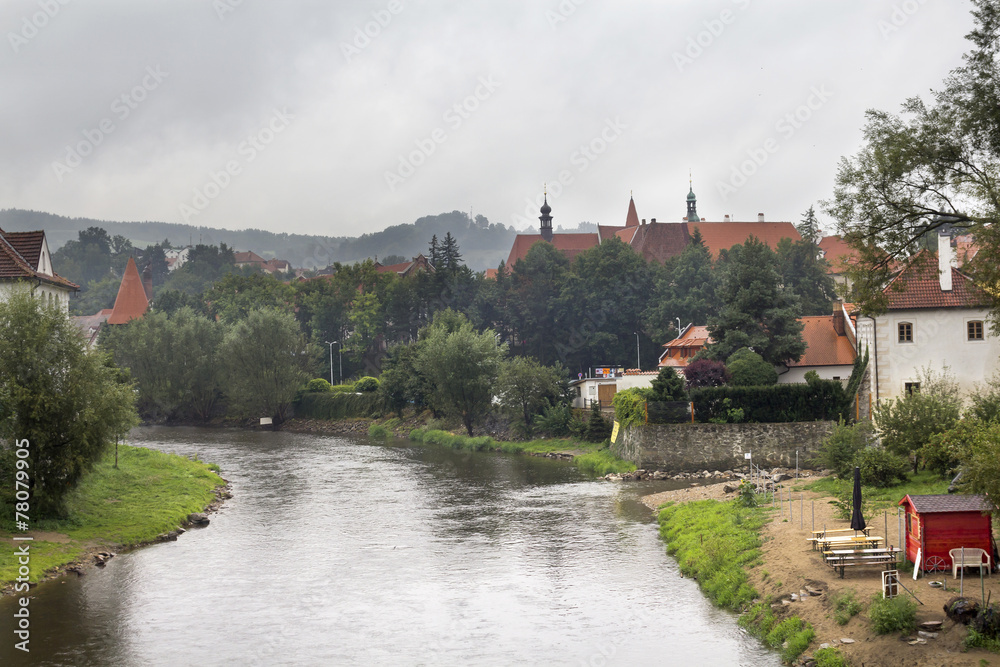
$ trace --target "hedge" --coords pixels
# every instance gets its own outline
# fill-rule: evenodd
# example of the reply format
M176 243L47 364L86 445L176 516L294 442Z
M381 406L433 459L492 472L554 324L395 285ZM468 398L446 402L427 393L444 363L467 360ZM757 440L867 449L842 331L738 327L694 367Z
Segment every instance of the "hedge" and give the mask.
M850 419L853 397L847 394L840 382L835 380L819 380L809 384L787 384L767 386L735 387L710 387L693 390L691 396L695 409L695 418L697 422L726 421L729 408L741 408L743 412L743 421L763 423Z
M331 420L355 417L379 417L384 411L384 400L376 393L354 393L326 392L324 393L303 393L295 406L296 417Z

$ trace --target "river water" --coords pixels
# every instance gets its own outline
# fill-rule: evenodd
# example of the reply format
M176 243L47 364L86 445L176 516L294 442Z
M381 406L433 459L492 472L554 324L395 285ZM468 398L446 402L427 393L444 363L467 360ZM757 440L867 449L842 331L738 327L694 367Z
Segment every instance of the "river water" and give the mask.
M30 660L14 649L9 635L0 648L0 664L134 666L236 665L779 665L778 657L739 630L732 615L712 607L666 554L649 511L637 502L639 494L666 488L588 480L568 463L524 456L456 452L436 446L299 434L184 428L143 428L133 432L133 443L218 463L234 492L208 528L191 530L176 540L116 556L105 568L33 588ZM0 617L11 619L13 598L0 600Z

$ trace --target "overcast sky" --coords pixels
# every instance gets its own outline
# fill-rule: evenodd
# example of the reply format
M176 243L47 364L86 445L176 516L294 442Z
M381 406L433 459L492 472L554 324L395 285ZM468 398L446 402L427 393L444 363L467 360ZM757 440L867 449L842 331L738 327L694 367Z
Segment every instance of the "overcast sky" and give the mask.
M582 221L623 224L631 191L640 217L671 221L683 217L690 169L701 217L798 221L806 208L831 195L838 160L857 151L866 108L896 110L909 95L925 95L961 62L971 19L965 2L842 0L831 2L740 0L668 2L618 0L371 1L265 0L4 0L0 5L4 43L0 49L0 206L112 220L155 220L221 227L353 236L456 208L516 227L536 226L542 186L546 182L556 225L573 226Z

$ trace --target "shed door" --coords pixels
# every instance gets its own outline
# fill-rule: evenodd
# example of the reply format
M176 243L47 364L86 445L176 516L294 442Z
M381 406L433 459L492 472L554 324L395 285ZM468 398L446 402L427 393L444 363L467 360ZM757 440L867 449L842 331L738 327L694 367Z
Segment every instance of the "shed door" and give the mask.
M616 385L612 384L602 384L598 386L598 399L602 407L611 405L613 397L617 391Z

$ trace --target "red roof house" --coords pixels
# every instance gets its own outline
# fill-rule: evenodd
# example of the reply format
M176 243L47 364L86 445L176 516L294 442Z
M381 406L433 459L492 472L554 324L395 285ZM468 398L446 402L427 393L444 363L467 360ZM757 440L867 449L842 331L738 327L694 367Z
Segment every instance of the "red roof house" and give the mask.
M51 298L58 297L61 303L68 309L68 295L79 290L79 286L58 275L53 269L44 231L18 232L6 232L0 229L0 292L6 286L22 282L29 285L33 291Z
M952 570L952 561L948 551L962 547L983 549L991 558L991 565L994 561L991 516L987 511L991 508L985 498L975 495L941 494L937 495L906 495L898 504L905 509L905 549L907 560L918 564L922 571ZM919 562L916 555L919 549L920 553Z
M706 326L694 326L689 324L678 337L664 345L665 351L660 357L658 364L659 368L670 366L679 371L686 367L692 358L707 345L712 341Z

